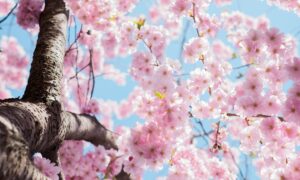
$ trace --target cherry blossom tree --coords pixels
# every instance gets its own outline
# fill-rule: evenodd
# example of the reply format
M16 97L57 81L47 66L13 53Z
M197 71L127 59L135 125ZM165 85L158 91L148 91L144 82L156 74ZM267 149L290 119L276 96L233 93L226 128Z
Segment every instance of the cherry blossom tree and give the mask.
M284 33L272 26L267 18L263 16L254 18L237 11L214 14L208 13L210 5L227 6L232 0L157 0L144 16L134 17L130 13L140 1L133 0L21 0L17 2L10 0L0 0L0 26L12 15L16 15L16 22L33 36L38 35L29 73L27 68L30 61L30 57L19 43L18 39L8 35L0 38L0 80L0 151L0 179L142 179L144 171L148 169L160 169L168 163L168 176L159 178L168 180L199 179L248 179L240 164L242 155L252 157L257 174L263 179L300 179L300 156L298 151L300 131L300 59L297 55L297 45L295 37ZM126 98L119 102L103 100L93 97L97 77L108 79L120 85L126 85L127 75L136 82L136 86ZM267 4L300 15L300 3L296 0L265 0ZM125 119L135 114L142 121L131 127L113 127L113 118ZM127 74L113 65L109 60L117 57L130 57L131 63ZM182 35L178 59L170 58L165 52L172 42ZM25 91L21 98L11 98L12 89L19 89L24 87ZM226 32L226 42L216 36L221 30ZM186 36L190 25L194 31L196 36L190 38ZM236 79L230 76L237 69L244 69ZM241 66L233 66L232 61L238 61ZM239 143L238 147L231 144L233 140ZM88 143L93 143L92 148L86 148ZM187 73L185 66L192 67ZM201 146L200 141L206 145Z

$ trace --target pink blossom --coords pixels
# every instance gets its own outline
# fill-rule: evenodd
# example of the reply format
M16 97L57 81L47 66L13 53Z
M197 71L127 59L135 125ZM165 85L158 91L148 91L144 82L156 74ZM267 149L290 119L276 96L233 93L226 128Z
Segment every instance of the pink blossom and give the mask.
M280 8L288 11L292 11L299 15L300 13L300 9L298 8L300 4L299 3L297 0L292 0L288 1L282 0L267 0L268 4L273 5L274 5Z
M288 98L284 105L283 112L283 114L287 121L296 122L294 123L299 124L300 122L299 123L300 111L300 101L297 101L299 100Z
M283 103L282 102L278 97L271 95L267 94L262 100L264 105L263 104L264 108L264 113L270 115L275 115L279 113Z
M141 179L142 175L142 167L141 163L137 158L133 158L131 155L124 163L124 171L130 174L131 177L137 179Z
M99 116L104 126L115 131L121 137L117 140L119 151L109 150L81 141L65 141L59 150L62 168L67 179L96 179L100 176L112 179L123 169L133 179L142 179L146 169L160 170L163 166L168 165L169 175L160 179L179 180L192 179L237 179L239 171L237 164L241 165L240 153L252 156L257 173L261 179L299 179L299 154L297 150L299 145L300 89L300 61L297 56L297 39L273 27L266 16L254 17L236 11L232 12L226 9L220 9L220 13L210 13L216 4L221 6L231 4L232 0L157 0L147 14L133 11L139 0L103 0L99 1L85 0L65 0L70 13L70 36L64 59L64 73L62 93L62 100L65 110ZM0 67L0 77L6 81L0 81L0 98L6 98L12 94L12 89L23 88L26 83L29 60L25 51L14 38L3 36L0 43ZM128 78L134 86L126 99L116 101L91 98L93 84L91 78L91 74L98 78L114 81L117 85L125 85ZM18 23L30 31L36 29L40 13L44 5L44 1L40 0L33 1L21 0L16 14ZM40 157L34 157L34 161L46 175L57 177L60 170L49 161ZM286 1L282 0L267 0L271 4L300 14L300 6L297 0ZM132 116L138 122L130 127L116 126L127 122L115 123L114 118L125 119ZM0 15L10 10L12 4L5 0L0 0ZM174 42L180 40L178 51L170 52ZM205 147L197 148L203 138L208 142ZM130 60L129 69L126 73L122 67L129 62L120 62ZM239 143L235 147L231 146L230 137ZM190 23L186 32L182 35L186 21ZM199 125L199 121L203 122L207 135ZM220 35L226 34L221 42L218 35L222 28ZM241 72L237 80L232 77ZM239 64L248 66L233 68Z
M176 4L172 7L172 11L173 9L174 14L179 15L181 15L187 12L191 6L191 3L189 1L181 0L176 0L175 3Z
M0 3L0 16L3 16L8 14L11 9L12 9L14 4L13 3L11 0L1 0Z
M216 4L221 6L230 4L231 2L232 4L232 0L214 0Z
M281 127L280 125L280 130L281 130L284 136L285 137L289 137L287 138L293 139L298 136L298 131L299 131L297 126L295 124L291 123L282 123Z
M204 38L192 38L189 42L185 44L183 52L183 57L184 57L186 62L190 63L194 63L198 60L204 59L207 53L207 49L208 43L206 39Z
M27 0L21 0L19 3L19 4L16 16L17 16L17 21L19 25L26 29L32 29L37 28L39 17L39 16L42 11L44 3L44 1L40 0L31 1Z
M28 75L28 71L27 73L26 67L29 63L29 59L26 55L24 49L20 45L18 41L13 37L7 37L3 36L0 42L1 49L0 56L1 60L0 65L4 66L7 68L3 68L0 72L0 77L6 79L6 86L11 88L15 88L19 89L20 88L26 84L26 78ZM7 93L2 92L5 94Z
M286 71L288 76L291 80L298 81L300 80L300 59L297 57L295 57L292 62L292 63L287 65L286 67Z
M202 11L195 11L198 13L195 15L196 21L196 25L199 30L200 30L201 34L201 35L205 36L209 36L213 37L216 36L217 32L219 31L220 25L220 24L215 16L211 16L207 14L201 13L200 12Z
M104 49L104 51L107 57L112 58L115 56L116 50L117 40L115 34L116 33L109 32L105 34L102 38L101 42Z
M138 2L138 0L125 0L121 1L118 1L117 5L117 9L122 12L126 13L131 11L135 6Z
M198 94L198 95L203 93L208 89L212 82L211 77L211 76L210 72L199 69L195 69L195 70L191 72L191 78L189 82L188 80L188 87L193 94Z
M270 28L272 29L267 30L265 34L265 37L267 45L271 47L279 47L281 44L283 40L283 34L279 32L279 30L275 28Z
M34 163L37 168L44 174L48 177L54 180L58 180L59 179L58 174L60 173L61 169L58 167L54 165L56 164L49 162L51 161L47 159L42 157L41 155L35 155L34 158Z
M265 137L269 137L273 136L276 132L277 130L278 132L278 127L277 122L275 118L266 118L261 122L260 129L261 127L261 132L263 133Z

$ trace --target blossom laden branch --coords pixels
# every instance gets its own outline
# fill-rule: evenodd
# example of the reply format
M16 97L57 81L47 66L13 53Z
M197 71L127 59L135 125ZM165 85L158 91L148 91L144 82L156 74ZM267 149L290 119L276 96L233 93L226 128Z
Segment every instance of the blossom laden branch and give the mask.
M284 121L286 121L283 117L279 116L274 116L262 114L258 114L256 115L248 117L245 118L266 118L275 117L279 119L279 120L283 122ZM225 115L229 117L241 117L243 116L233 113L226 113Z

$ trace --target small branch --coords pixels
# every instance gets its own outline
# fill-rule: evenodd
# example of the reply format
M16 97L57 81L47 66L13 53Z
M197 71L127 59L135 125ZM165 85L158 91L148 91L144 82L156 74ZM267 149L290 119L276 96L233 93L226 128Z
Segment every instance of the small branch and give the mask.
M179 77L186 76L190 76L190 74L188 73L184 73L180 74L173 74L174 77Z
M77 114L69 112L63 112L63 121L66 121L67 125L67 130L65 138L65 140L85 140L90 142L94 144L95 145L102 145L107 149L118 149L116 144L115 142L116 138L116 134L110 131L97 121L97 119L93 116L85 114Z
M149 50L151 54L153 53L152 50L151 44L150 46L144 39L141 39L142 41L146 46Z
M195 25L196 25L196 19L195 15L196 9L195 3L192 3L193 11L193 13L192 18ZM196 30L198 37L201 37L200 33L197 27L196 26Z
M75 66L75 72L78 72L78 66L79 48L78 50L79 46L77 39L75 42L76 47L76 51ZM77 75L74 77L76 77L77 89L77 95L78 95L80 107L82 105L82 101L80 93L80 88L79 79ZM74 18L75 25L74 29L75 27L75 31L74 35L76 38L77 24L75 20L75 16ZM82 27L81 25L81 29L82 31Z
M92 87L91 89L90 100L93 96L95 85L95 76L93 68L93 55L92 57L93 53L93 49L91 49L89 50L90 56L90 63L89 61L90 69L90 76L92 79ZM90 82L90 77L89 80ZM88 91L89 93L89 90Z
M75 75L69 78L69 80L76 78L79 73L85 69L90 66L90 63L89 63L83 67L77 71L76 71Z
M221 149L221 147L220 143L218 139L220 137L218 137L220 133L219 131L220 129L220 121L219 121L215 124L217 124L217 129L215 137L215 141L213 146L212 149L217 151Z
M193 137L195 138L203 136L207 136L213 133L215 131L211 130L205 133L197 134L196 133Z
M234 156L230 150L229 152L234 163L237 168L238 168L239 172L240 175L243 180L247 180L246 179L245 175L244 175L242 170L237 163L237 162L234 157Z
M257 114L257 115L246 117L247 118L266 118L273 117L278 118L281 122L282 120L282 122L286 120L282 117L280 116L274 116L262 114ZM243 116L233 113L226 113L226 116L231 117L241 117Z
M72 50L74 49L72 48L75 44L77 47L78 40L80 37L80 32L82 32L82 24L79 32L78 35L75 35L75 39L70 45L68 49L66 50L65 55L65 56ZM75 33L76 34L77 27L76 22L74 17L75 25L75 31L74 29Z
M200 126L205 136L209 138L209 134L205 129L203 123L202 124L201 120L197 121L197 122ZM208 144L208 140L204 137L203 136L203 140Z
M152 65L156 66L159 66L159 63L156 56L154 55L152 49L152 45L147 43L143 38L140 38L145 45L148 49L151 54L155 56L156 62L157 63Z
M251 64L240 65L242 66L233 67L233 69L239 69L247 67L251 67L249 66L253 65L253 63L249 63Z

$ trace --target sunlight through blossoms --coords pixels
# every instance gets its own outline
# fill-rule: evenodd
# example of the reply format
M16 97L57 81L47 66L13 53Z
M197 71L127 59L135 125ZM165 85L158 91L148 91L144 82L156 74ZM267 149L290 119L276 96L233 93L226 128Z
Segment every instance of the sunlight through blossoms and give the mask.
M299 152L300 124L300 59L297 52L298 40L293 36L285 33L279 28L274 27L266 16L253 17L240 11L222 11L218 13L211 12L210 8L220 8L230 6L233 0L155 0L143 15L135 16L132 12L141 4L147 2L140 0L65 0L69 11L68 38L64 59L63 97L64 109L74 112L92 114L99 117L102 123L118 135L118 150L106 150L101 146L95 147L84 141L65 141L60 149L61 167L67 179L112 179L122 171L128 173L132 179L143 179L147 170L161 170L167 165L168 172L159 180L234 179L248 179L242 157L250 159L258 177L262 179L280 179L297 180L300 176L300 156ZM25 87L28 71L29 57L16 38L11 35L0 37L0 62L1 68L0 75L0 99L12 97L12 89L19 89ZM38 29L38 20L44 6L44 0L20 0L15 11L16 22L34 36ZM120 86L126 86L134 80L134 86L128 96L118 101L97 97L95 90L98 78L113 82ZM53 179L58 179L59 168L43 157L35 156L34 163L44 174ZM296 0L265 0L268 5L300 15L300 3ZM15 5L12 1L0 0L0 16L4 18ZM137 120L134 126L124 126L114 125L117 118L127 122L128 117ZM177 43L179 50L169 53L168 49L173 43ZM124 63L122 58L130 59L127 69L117 66ZM220 33L225 34L225 38L220 38Z

